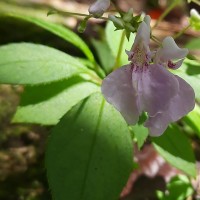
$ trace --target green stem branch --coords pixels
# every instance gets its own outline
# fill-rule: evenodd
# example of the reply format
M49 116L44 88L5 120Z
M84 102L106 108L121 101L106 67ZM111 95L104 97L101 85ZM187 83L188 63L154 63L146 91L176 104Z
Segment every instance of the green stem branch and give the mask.
M190 24L184 28L179 32L175 35L174 34L173 38L176 39L182 35L186 30L190 28L191 25Z
M123 46L126 34L125 33L125 29L122 33L122 35L119 46L117 55L115 63L113 67L113 71L114 70L118 68L120 64L120 60L123 48Z
M178 4L180 0L177 0L173 1L170 5L159 18L153 28L154 28L167 16L174 7Z

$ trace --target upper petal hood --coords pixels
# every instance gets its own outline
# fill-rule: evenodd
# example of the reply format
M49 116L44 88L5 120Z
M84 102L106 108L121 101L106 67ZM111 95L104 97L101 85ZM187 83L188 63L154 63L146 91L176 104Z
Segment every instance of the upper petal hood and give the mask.
M114 106L122 115L129 124L134 124L138 121L139 117L139 110L137 104L137 97L135 89L132 86L132 71L131 67L128 65L120 68L116 70L107 76L103 81L101 89L104 96L106 100Z

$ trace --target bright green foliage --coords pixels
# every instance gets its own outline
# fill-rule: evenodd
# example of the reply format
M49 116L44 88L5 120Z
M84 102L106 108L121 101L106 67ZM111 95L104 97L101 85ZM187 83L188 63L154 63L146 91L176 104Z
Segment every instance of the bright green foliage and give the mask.
M88 58L92 63L94 60L94 58L92 53L86 44L79 36L69 29L58 24L52 23L38 18L24 15L22 15L14 13L10 13L8 14L4 14L0 16L6 16L15 18L27 21L43 28L58 36L82 50L84 54L88 57Z
M95 48L102 67L105 71L107 74L111 72L113 68L115 61L115 59L111 52L109 47L107 43L106 42L93 39L92 42Z
M162 156L173 166L181 170L187 174L194 177L196 176L196 168L194 155L191 144L190 143L188 139L180 130L176 125L173 125L169 126L166 132L161 136L156 138L152 138L153 144L155 148L161 156Z
M75 105L80 101L88 96L93 93L99 90L99 87L94 84L89 82L85 82L79 78L70 78L72 79L51 83L51 84L35 86L31 87L31 86L25 88L25 91L22 95L21 102L14 117L13 122L39 123L45 125L53 125L57 124L62 116Z
M157 191L157 195L159 200L186 200L187 198L188 197L192 195L194 191L193 187L190 182L190 181L186 176L182 175L178 175L178 176L172 178L168 184L167 185L167 192L166 194L160 191Z
M186 45L185 47L192 50L199 50L200 48L200 38L197 38L190 40Z
M200 62L192 60L186 59L182 65L179 69L171 71L181 77L191 85L195 92L196 99L199 100L200 100L200 67Z
M50 185L54 199L59 200L65 200L69 199L74 200L117 200L125 184L133 167L132 156L132 143L129 131L127 125L121 116L110 104L106 103L101 94L97 93L84 100L65 115L53 130L49 138L46 159L47 172Z
M33 44L29 43L21 43L17 44L13 44L5 45L0 47L0 83L13 84L37 84L46 83L63 79L69 78L75 75L82 73L90 73L90 70L83 65L76 59L60 51L46 46Z
M193 111L191 111L188 115L183 118L184 121L194 130L196 134L200 137L200 108L196 103L196 105Z
M122 32L124 31L119 30L115 31L116 28L115 27L112 22L108 22L106 28L106 39L111 51L112 51L114 57L116 58L118 53L118 50L120 45L120 41L122 37ZM128 42L127 38L124 39L124 44L123 46L121 55L120 60L120 64L119 68L121 66L129 63L127 54L126 54L125 50L130 50L133 44L134 39L135 35L133 34L132 33Z

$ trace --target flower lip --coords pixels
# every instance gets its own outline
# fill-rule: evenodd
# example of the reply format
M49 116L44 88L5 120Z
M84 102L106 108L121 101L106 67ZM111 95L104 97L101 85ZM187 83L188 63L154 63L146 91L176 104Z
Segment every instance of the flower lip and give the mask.
M185 57L188 53L188 49L184 48L179 48L172 37L167 37L163 40L162 45L163 46L159 48L156 53L155 59L155 63L160 64L162 63L163 64L168 67L172 69L176 69L180 67Z

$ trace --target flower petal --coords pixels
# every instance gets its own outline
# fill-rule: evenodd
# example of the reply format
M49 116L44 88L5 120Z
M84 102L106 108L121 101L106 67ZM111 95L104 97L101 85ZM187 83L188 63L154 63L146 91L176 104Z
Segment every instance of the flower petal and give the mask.
M89 8L88 10L90 14L93 14L96 18L97 16L97 18L102 16L107 9L109 8L110 4L110 0L98 0L92 4Z
M157 55L156 61L160 60L161 62L165 62L171 60L181 59L185 57L188 53L188 49L184 48L179 48L172 37L167 37L163 40L162 45L162 47L158 49L157 53L156 57Z
M148 128L149 130L149 135L152 136L158 136L162 135L167 128L169 123L170 123L170 121L169 116L164 113L158 113L157 115L153 117L149 117L149 119L145 122L144 126Z
M150 129L149 130L149 134L152 136L160 136L166 129L169 123L174 122L178 120L191 111L192 111L195 105L195 95L193 90L191 86L181 78L177 76L175 76L179 83L179 91L176 96L173 97L168 107L164 112L160 113L159 113L155 116L151 117L145 122L144 126L145 126Z
M195 103L195 94L193 88L184 80L178 76L175 76L179 83L179 91L177 95L171 100L169 107L167 110L168 114L170 117L171 121L176 121L178 120L188 113L194 109Z
M148 112L149 117L150 116L154 116L158 113L162 113L166 108L169 104L170 100L178 93L179 87L178 81L175 77L175 76L162 66L160 65L150 65L147 70L142 73L143 74L141 79L139 83L142 91L142 94L141 103L144 111ZM134 79L134 77L131 78Z
M126 65L116 70L107 76L103 81L101 89L104 96L107 101L111 104L120 112L127 122L129 124L134 124L138 121L139 117L139 110L137 104L137 99L136 92L132 86L132 70L130 66Z

